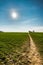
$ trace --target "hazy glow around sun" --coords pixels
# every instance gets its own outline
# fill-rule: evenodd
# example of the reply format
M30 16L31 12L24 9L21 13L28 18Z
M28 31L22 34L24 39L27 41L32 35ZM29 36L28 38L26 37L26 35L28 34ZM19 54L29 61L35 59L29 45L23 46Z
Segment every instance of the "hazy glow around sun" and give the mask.
M14 11L11 12L11 16L13 19L17 19L18 17L18 13Z

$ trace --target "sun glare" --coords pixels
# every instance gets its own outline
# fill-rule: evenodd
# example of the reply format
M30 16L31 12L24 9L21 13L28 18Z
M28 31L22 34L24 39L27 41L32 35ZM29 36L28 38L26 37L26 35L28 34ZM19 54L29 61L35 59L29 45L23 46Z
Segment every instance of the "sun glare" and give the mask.
M14 20L15 19L18 17L18 14L15 12L11 12L11 16Z

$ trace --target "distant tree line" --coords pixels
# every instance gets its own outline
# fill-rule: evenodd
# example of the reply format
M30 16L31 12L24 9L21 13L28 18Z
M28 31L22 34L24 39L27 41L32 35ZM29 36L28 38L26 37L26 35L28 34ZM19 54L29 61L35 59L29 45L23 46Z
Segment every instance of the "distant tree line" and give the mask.
M2 31L0 31L0 32L4 32Z
M36 32L34 30L32 31L28 31L31 32Z

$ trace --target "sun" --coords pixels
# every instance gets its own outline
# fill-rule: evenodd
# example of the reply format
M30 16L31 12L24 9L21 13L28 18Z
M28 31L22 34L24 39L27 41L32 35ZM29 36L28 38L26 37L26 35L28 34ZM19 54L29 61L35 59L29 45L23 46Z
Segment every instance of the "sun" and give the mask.
M18 15L17 12L13 11L11 12L11 16L13 19L17 19Z

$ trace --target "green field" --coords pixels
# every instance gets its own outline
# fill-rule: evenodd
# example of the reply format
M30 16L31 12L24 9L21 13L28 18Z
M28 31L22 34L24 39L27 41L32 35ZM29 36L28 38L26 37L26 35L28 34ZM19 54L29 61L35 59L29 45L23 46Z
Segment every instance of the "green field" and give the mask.
M25 32L0 32L0 65L13 65L13 64L11 64L13 61L15 63L18 62L18 58L20 57L21 58L25 59L25 60L23 60L24 64L21 64L21 65L25 65L25 63L28 63L28 60L27 60L27 55L26 58L25 58L25 56L24 57L22 56L22 52L25 52L26 53L27 51L26 50L29 46L28 45L29 44L29 40L31 40L29 39L28 33ZM39 51L41 56L43 57L43 33L35 33L35 32L31 32L29 33L31 36L36 45L36 47L38 48L38 51ZM10 60L12 60L10 64ZM20 59L20 61L23 61ZM17 64L14 64L17 65ZM25 44L26 43L26 44ZM28 43L28 44L27 44ZM29 50L28 51L29 51ZM20 64L19 64L20 65ZM28 64L27 64L28 65Z
M34 41L39 51L41 56L43 57L43 33L39 33L33 32L34 33L30 33L30 34Z
M8 60L5 58L8 57L11 55L14 57L11 59L16 60L17 60L17 56L19 56L19 52L23 51L22 50L21 48L24 44L26 40L27 42L28 36L28 34L26 33L21 33L17 32L19 33L14 32L16 33L8 32L10 33L0 32L0 64L3 65L1 62L4 62L2 63L6 64ZM8 65L8 64L7 63L7 65ZM9 63L9 65L10 65L10 64Z

